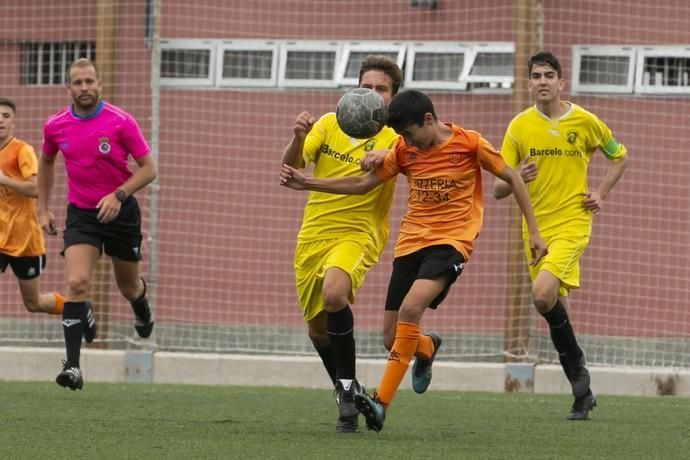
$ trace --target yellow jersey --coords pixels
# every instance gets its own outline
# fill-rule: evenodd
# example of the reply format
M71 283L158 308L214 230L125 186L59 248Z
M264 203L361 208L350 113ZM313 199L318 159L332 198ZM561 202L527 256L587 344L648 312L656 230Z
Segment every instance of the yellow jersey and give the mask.
M555 234L590 235L591 231L592 213L584 208L583 201L587 189L587 168L594 152L598 149L610 160L621 158L627 154L626 148L617 142L608 126L595 115L575 104L568 102L570 109L558 119L551 119L533 106L518 114L509 124L500 152L509 166L516 168L525 157L538 166L536 180L526 183L540 232L544 238ZM523 235L527 236L527 228L523 218Z
M371 237L377 250L372 262L376 262L385 245L389 232L389 211L392 203L395 181L391 180L378 186L364 195L340 195L311 191L304 210L303 222L298 237L298 242L305 242L350 236L354 233L363 232ZM316 122L307 136L303 148L303 157L306 165L314 163L313 176L320 178L338 177L365 174L360 168L361 160L367 152L378 150L389 150L395 143L397 135L391 127L385 127L373 137L368 139L354 139L345 134L338 126L335 113L327 113Z
M21 194L8 187L0 185L0 252L13 257L31 257L45 254L45 245L36 214L35 199ZM37 174L38 164L36 155L32 147L28 144L15 138L13 138L4 148L0 149L0 169L4 175L16 180L25 180Z

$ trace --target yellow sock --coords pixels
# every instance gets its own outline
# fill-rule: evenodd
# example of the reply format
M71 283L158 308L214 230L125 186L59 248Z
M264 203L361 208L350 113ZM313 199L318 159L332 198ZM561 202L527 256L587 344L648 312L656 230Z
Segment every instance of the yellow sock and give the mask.
M421 335L419 339L417 348L414 356L424 359L430 359L434 351L434 345L433 341L430 336L425 335Z
M384 408L388 407L405 375L410 361L414 355L417 348L420 337L420 329L416 324L398 321L396 329L396 333L395 340L389 355L382 379L377 389L377 395Z
M65 300L63 296L56 292L52 292L55 298L55 305L52 313L56 315L62 314L64 308L64 304Z

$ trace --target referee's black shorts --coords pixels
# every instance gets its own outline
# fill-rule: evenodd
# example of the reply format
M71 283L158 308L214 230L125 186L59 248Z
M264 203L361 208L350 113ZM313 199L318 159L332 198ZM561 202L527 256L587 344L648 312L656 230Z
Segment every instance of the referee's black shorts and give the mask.
M393 262L393 269L389 283L385 307L386 311L398 311L405 297L416 279L437 279L443 277L447 280L444 289L432 302L427 308L436 309L448 294L451 286L462 272L465 261L463 255L450 245L437 245L428 247L407 255L395 258Z
M141 244L142 240L140 208L136 199L131 195L122 204L121 210L115 220L107 223L102 223L97 220L98 209L81 209L69 203L67 210L66 225L63 238L65 251L68 247L78 244L88 244L97 248L102 252L104 250L107 255L118 258L122 260L135 262L141 260ZM64 255L64 249L61 254Z

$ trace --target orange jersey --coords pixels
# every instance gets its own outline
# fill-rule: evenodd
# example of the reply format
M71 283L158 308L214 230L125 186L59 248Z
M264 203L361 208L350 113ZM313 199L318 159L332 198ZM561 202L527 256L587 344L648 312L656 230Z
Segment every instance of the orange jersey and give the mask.
M403 139L399 140L375 172L381 180L387 180L400 173L406 174L409 190L407 210L400 227L399 235L394 251L394 257L400 257L430 246L441 245L451 245L468 259L471 255L474 241L478 235L483 221L483 204L481 167L496 175L500 174L506 166L500 154L479 133L448 124L453 133L441 144L424 151L406 145Z
M35 199L21 194L6 186L0 185L0 253L15 257L27 257L45 254L45 245L36 214ZM37 174L38 164L36 155L32 147L23 141L13 138L0 152L0 169L4 175L16 180L25 180Z

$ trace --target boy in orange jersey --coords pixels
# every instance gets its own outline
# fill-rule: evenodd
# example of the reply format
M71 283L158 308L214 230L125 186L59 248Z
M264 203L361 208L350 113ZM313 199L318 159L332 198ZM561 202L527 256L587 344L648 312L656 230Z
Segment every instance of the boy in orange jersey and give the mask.
M36 215L35 200L38 192L37 181L37 158L32 146L12 136L15 124L16 106L12 100L0 96L0 273L4 272L9 265L15 273L24 305L28 311L62 314L64 299L60 294L54 293L40 294L39 289L39 276L46 263L45 244Z
M403 218L394 252L394 261L386 302L386 310L398 310L398 317L395 338L377 394L372 398L364 393L355 396L357 407L366 419L368 428L377 431L382 429L386 411L405 374L413 356L417 356L413 377L414 390L425 390L431 379L431 366L441 341L437 334L421 335L419 325L426 308L435 309L445 297L471 255L474 241L479 233L483 217L481 167L508 183L525 217L529 230L534 264L546 254L546 247L539 233L525 186L518 172L506 165L501 156L479 133L439 121L431 100L420 91L408 90L397 95L390 103L388 124L402 137L377 168L363 175L330 179L308 178L285 164L281 171L281 185L298 190L311 190L341 194L362 194L400 173L407 175L409 190L407 212Z

